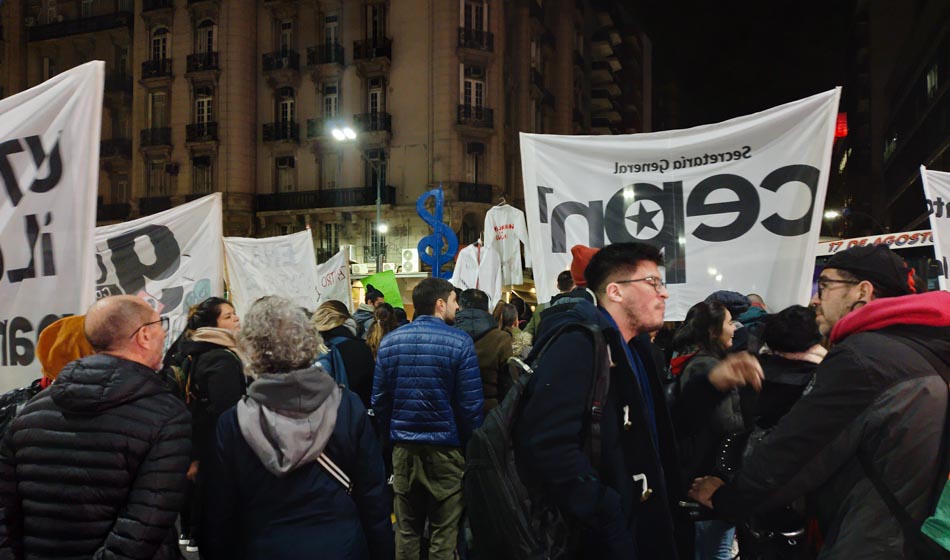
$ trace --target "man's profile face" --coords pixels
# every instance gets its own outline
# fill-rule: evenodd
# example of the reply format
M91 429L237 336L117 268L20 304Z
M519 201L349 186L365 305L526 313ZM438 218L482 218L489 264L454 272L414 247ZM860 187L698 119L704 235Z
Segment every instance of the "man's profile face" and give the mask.
M812 300L816 313L816 321L822 336L828 336L836 323L851 311L853 306L859 299L857 286L858 282L843 277L837 269L824 269L821 273L818 280L818 291Z
M379 297L372 302L372 304L374 308L378 307L382 304L385 303L385 297Z
M445 309L443 319L447 324L454 324L454 320L459 307L456 293L453 290L445 301Z
M666 301L670 297L666 287L656 287L647 281L637 281L618 284L624 299L621 304L627 323L639 334L659 330L663 325ZM648 278L663 279L657 264L651 261L641 261L633 272L616 278L615 281L631 280Z

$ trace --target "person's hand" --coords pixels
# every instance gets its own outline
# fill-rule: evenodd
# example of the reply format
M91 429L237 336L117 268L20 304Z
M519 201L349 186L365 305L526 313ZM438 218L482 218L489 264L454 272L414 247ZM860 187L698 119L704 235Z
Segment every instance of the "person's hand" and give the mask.
M712 369L708 377L710 383L720 392L726 392L734 388L751 385L757 392L761 390L764 375L758 360L746 352L739 352L729 355Z
M694 480L688 493L688 497L710 509L714 509L711 500L712 496L719 488L725 484L724 481L716 477L709 476L698 478Z
M189 466L186 476L189 481L194 482L196 478L199 471L199 467L200 461L193 461Z

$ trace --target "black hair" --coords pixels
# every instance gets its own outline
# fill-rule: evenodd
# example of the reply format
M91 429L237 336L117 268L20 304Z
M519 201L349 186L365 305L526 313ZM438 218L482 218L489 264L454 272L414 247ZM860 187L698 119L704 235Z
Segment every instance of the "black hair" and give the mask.
M718 357L725 357L725 349L720 340L723 325L728 309L722 304L718 302L699 302L690 308L683 325L678 329L673 338L673 345L677 350L684 351L694 348Z
M404 308L400 307L394 307L394 314L396 318L398 324L402 325L403 324L408 323L408 317L406 312Z
M571 289L575 284L572 276L570 270L565 270L558 274L557 279L557 287L560 292L565 292Z
M762 334L762 338L770 349L781 352L802 352L819 343L822 338L816 321L816 314L814 308L797 305L793 305L775 314L770 315L765 318Z
M584 272L584 276L590 289L597 294L603 294L608 283L622 274L629 274L637 268L642 261L649 261L654 263L658 266L663 266L663 257L658 247L644 243L630 242L610 244L594 254Z
M464 309L478 309L487 312L489 305L489 299L487 294L483 291L478 289L473 288L464 290L458 298L459 306Z
M454 286L447 280L440 278L430 278L423 279L413 290L412 297L415 312L415 316L428 315L434 315L437 300L442 299L447 302L451 293L455 290Z
M217 327L217 321L221 314L221 306L225 304L232 305L228 300L221 298L212 296L198 304L191 307L188 314L188 318L186 330L192 331L204 327Z
M367 283L366 288L366 292L364 300L366 304L370 304L376 301L377 299L385 297L383 293L372 285Z

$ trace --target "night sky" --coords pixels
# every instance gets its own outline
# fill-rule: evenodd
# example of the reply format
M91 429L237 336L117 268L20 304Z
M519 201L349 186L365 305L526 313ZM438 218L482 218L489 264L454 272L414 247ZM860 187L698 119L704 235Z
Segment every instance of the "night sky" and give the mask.
M851 0L750 1L724 1L702 4L703 9L696 9L694 3L657 1L637 2L654 46L654 64L655 96L660 94L664 80L675 83L679 92L679 127L686 127L711 123L754 112L830 89L844 84L849 56L848 48L851 31Z

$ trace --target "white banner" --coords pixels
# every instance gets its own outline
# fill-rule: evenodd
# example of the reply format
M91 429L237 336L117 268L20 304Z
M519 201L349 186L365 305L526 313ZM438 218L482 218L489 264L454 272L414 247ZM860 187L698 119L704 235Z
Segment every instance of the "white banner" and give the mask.
M839 239L819 242L818 246L817 257L823 257L858 246L883 244L894 250L934 245L932 230L919 230L909 232L889 233L846 239Z
M556 275L570 266L572 245L580 244L596 247L618 242L643 241L663 249L670 292L666 320L682 320L690 307L720 289L761 294L772 308L779 309L808 300L828 178L840 88L761 112L716 124L683 130L621 136L568 136L521 134L521 151L531 254L537 256L533 272L540 302L548 301L556 292Z
M104 68L104 62L93 61L67 71L35 87L0 101L0 227L0 371L0 392L27 385L41 376L39 363L35 360L35 344L41 329L63 316L84 313L93 300L94 275L92 234L95 223Z
M284 297L298 305L312 311L316 308L317 292L317 268L313 242L310 229L294 234L260 239L228 237L224 241L228 277L232 303L239 316L243 316L254 301L263 296L274 295Z
M157 214L118 224L95 228L96 260L99 272L95 294L97 298L120 294L136 295L144 298L165 318L169 318L169 333L166 339L166 349L185 328L189 308L209 297L223 295L222 212L222 200L219 192Z
M929 218L933 231L934 249L936 260L941 263L941 275L939 279L940 290L950 290L950 270L948 270L948 258L950 258L950 173L928 170L921 165L921 173Z
M324 263L318 266L317 271L318 282L317 291L318 295L317 306L326 301L335 300L343 302L349 310L353 310L350 270L348 252L342 250L333 257Z

